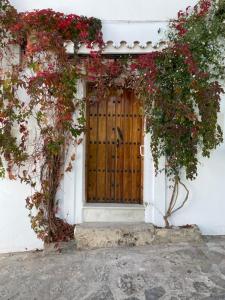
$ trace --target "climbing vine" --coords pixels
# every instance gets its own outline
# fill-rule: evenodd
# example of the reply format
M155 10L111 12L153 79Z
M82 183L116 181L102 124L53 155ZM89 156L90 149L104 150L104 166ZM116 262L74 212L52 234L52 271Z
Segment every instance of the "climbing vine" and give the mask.
M85 121L83 117L83 102L76 99L76 84L80 74L77 55L68 59L64 43L69 40L74 42L75 48L80 43L84 43L91 48L94 42L102 46L101 23L98 19L61 14L50 9L24 13L19 13L5 0L1 5L1 34L5 53L2 53L2 87L0 97L0 135L1 175L6 170L10 179L18 178L33 188L32 196L26 198L26 205L30 212L32 227L40 238L47 242L60 241L73 237L73 231L74 227L57 217L57 192L64 173L72 169L72 162L75 158L75 150L68 158L69 146L78 144L80 134L84 131ZM20 62L7 68L7 59L12 62L11 49L15 49L15 45L20 45L22 49ZM74 119L75 112L79 117Z
M185 12L180 11L176 20L171 21L168 34L168 46L160 52L152 53L138 58L137 65L140 75L138 82L138 91L144 102L144 106L147 123L147 132L151 132L151 149L157 171L160 156L166 156L166 175L173 183L173 191L166 214L164 217L167 228L169 225L168 218L186 203L189 193L186 186L181 181L181 174L185 171L187 179L192 180L196 178L199 159L198 153L201 152L203 156L210 157L210 151L216 148L222 141L222 132L220 127L217 123L217 115L220 109L220 101L223 90L219 81L225 77L224 66L225 8L225 0L216 1L202 0L193 8L188 7ZM179 184L185 189L186 195L181 205L177 204Z
M151 149L156 171L160 171L159 158L166 157L166 174L172 182L173 189L167 212L164 217L166 226L170 226L168 218L186 203L189 193L181 178L181 174L185 171L187 179L193 180L197 177L198 157L199 150L205 156L209 157L211 150L216 148L222 141L222 132L217 123L217 114L220 108L220 98L223 91L219 81L224 78L223 48L225 31L225 0L216 1L202 0L194 7L179 12L177 19L170 21L166 46L153 52L136 57L129 57L113 59L105 59L101 52L103 45L101 29L101 22L97 19L63 14L49 9L23 13L18 13L6 0L0 2L0 59L1 63L0 118L0 176L7 174L10 179L18 178L33 188L32 196L26 199L27 207L30 211L32 227L40 238L47 242L65 240L73 237L73 227L57 216L57 193L62 179L66 171L71 171L73 161L76 157L75 150L70 154L69 148L79 143L81 134L85 132L84 103L75 97L77 80L82 77L95 83L97 95L103 99L107 94L108 88L114 85L118 88L133 88L143 104L143 110L146 120L146 131L151 134ZM80 43L84 43L91 49L93 44L98 44L100 51L96 52L91 51L90 56L81 60L76 53ZM75 46L74 56L68 57L65 47L66 41L72 41ZM179 184L186 190L186 197L179 206L177 202ZM21 45L20 61L14 64L13 51L17 45ZM80 117L74 118L75 113Z
M197 175L199 160L199 151L204 156L209 157L211 150L215 149L223 140L221 128L217 123L217 115L220 109L220 102L223 91L220 81L224 79L225 74L224 69L225 6L225 0L214 1L202 0L194 8L188 7L185 12L179 11L177 19L171 21L169 25L167 44L164 48L135 58L107 60L102 60L98 54L93 55L87 65L91 78L97 83L98 93L104 94L111 85L120 86L134 89L138 96L143 102L144 115L146 120L146 131L151 134L151 150L155 166L156 172L160 171L159 159L164 156L166 160L165 172L171 184L172 192L167 211L164 217L166 226L169 227L169 217L183 206L188 200L189 192L185 184L181 181L182 175L185 171L187 179L194 180ZM178 205L178 195L179 185L183 188L186 194L182 202Z

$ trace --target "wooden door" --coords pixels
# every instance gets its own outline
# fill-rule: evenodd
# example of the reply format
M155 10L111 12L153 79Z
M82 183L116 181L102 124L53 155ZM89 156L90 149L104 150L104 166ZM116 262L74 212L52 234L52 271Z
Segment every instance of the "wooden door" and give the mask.
M86 197L88 203L117 203L138 204L142 204L142 159L139 152L142 141L143 118L140 109L140 102L131 90L124 90L122 94L118 95L116 91L112 89L107 99L92 102L88 101L87 108L87 135L86 158ZM92 91L90 87L88 91L89 97Z

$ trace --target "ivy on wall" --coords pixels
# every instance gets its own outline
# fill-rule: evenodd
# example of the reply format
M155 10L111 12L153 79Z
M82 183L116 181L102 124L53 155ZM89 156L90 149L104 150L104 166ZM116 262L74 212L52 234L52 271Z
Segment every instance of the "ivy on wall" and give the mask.
M188 190L181 181L181 173L185 171L187 179L192 180L196 178L199 161L199 151L203 156L210 157L210 151L216 148L223 141L221 127L217 123L217 115L220 109L220 101L223 90L218 80L223 80L225 75L224 67L225 7L225 0L216 1L202 0L193 8L188 7L185 12L179 11L177 19L170 22L168 37L168 47L161 51L138 59L138 69L141 73L138 83L138 91L144 101L145 113L147 120L147 131L151 133L151 149L156 168L158 170L158 161L161 156L166 156L166 174L173 183L173 191L166 214L164 218L167 226L169 226L168 218L185 204L188 198ZM183 202L177 206L178 189L181 184L187 192Z
M7 0L3 0L0 5L0 28L1 58L5 57L4 52L10 53L11 44L20 44L24 51L20 64L1 71L0 110L0 175L7 173L10 179L20 178L21 181L31 185L34 190L32 196L27 198L27 206L31 212L32 227L40 238L47 242L63 240L73 237L73 227L57 217L57 192L65 171L71 171L75 153L71 155L65 167L65 161L69 147L78 143L80 134L85 131L85 120L83 114L84 103L75 99L77 79L85 77L87 80L95 82L97 92L103 101L109 87L115 85L119 88L133 88L143 103L143 109L146 120L146 129L151 135L151 148L156 170L159 171L159 158L166 156L166 174L173 184L173 189L167 212L164 217L166 226L169 226L169 217L186 203L189 191L181 180L181 172L185 171L187 179L196 179L199 153L209 158L211 150L216 148L222 141L222 132L217 123L217 114L220 108L220 98L223 91L219 81L224 78L223 50L223 42L225 31L225 0L216 1L202 0L194 7L178 12L178 18L170 22L166 47L135 58L104 59L101 52L92 52L89 58L80 61L76 53L78 44L82 42L91 48L95 42L101 50L103 45L101 29L101 23L98 19L67 15L49 10L19 13L11 6ZM70 39L75 43L75 56L69 59L63 44ZM179 206L177 202L179 185L183 186L187 193L183 202ZM81 116L76 119L72 118L76 112ZM25 97L21 90L26 92Z
M93 43L98 44L101 48L102 44L101 22L97 19L82 17L75 15L66 15L49 9L31 12L19 13L5 0L1 3L1 19L2 51L7 52L9 63L14 58L10 47L15 44L19 44L24 51L20 63L3 69L1 74L2 86L0 97L0 133L1 175L6 170L10 179L19 179L32 187L34 191L32 195L26 199L26 205L30 212L32 227L39 237L47 242L67 240L73 237L73 231L74 227L57 217L57 191L65 172L71 170L75 155L74 150L68 159L69 148L72 144L75 148L79 140L79 136L84 130L83 103L75 98L76 84L80 74L77 55L68 59L64 45L67 40L72 40L75 44L84 43L91 48ZM75 112L80 116L74 119Z
M189 191L181 180L181 174L185 173L187 179L194 180L198 173L199 153L209 158L211 150L215 149L223 140L222 130L217 123L217 115L220 109L220 102L223 91L220 81L224 79L225 74L224 69L225 7L225 0L216 1L202 0L194 8L188 7L185 12L179 11L177 19L171 21L169 25L167 44L161 51L157 50L151 53L142 55L137 58L130 58L122 60L102 60L101 56L96 54L89 59L87 65L91 80L95 81L98 88L99 97L107 92L107 88L113 84L118 87L125 87L134 89L138 96L143 102L144 113L146 120L146 131L151 134L151 150L155 166L156 172L160 171L159 160L162 156L166 158L165 172L171 184L172 192L167 211L164 217L166 226L169 227L169 217L183 206L188 199ZM186 194L183 201L178 205L178 195L179 185L185 190Z

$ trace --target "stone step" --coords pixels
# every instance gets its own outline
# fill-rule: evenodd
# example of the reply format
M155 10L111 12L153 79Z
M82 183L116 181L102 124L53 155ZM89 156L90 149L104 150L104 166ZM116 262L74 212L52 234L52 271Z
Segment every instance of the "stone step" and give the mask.
M104 204L97 205L93 204L89 205L86 204L83 208L83 219L85 223L88 222L118 222L116 223L125 222L131 222L135 223L137 222L139 223L144 222L145 216L145 209L143 205L122 205Z
M114 247L119 247L142 246L157 243L166 243L189 242L198 242L202 241L202 237L200 232L197 226L188 227L186 228L174 227L170 229L160 228L156 228L154 225L145 223L84 223L75 226L75 234L76 248L81 250L84 249L109 248Z

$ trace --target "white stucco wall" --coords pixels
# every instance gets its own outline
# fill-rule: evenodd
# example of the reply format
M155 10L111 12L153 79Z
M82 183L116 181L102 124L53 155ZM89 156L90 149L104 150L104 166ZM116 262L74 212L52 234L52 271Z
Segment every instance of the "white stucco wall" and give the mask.
M27 185L21 184L19 180L15 180L11 181L6 179L0 179L0 253L32 250L39 249L43 248L43 242L37 238L35 233L31 228L30 218L28 217L29 211L25 207L26 203L25 199L32 194L31 188ZM5 70L9 70L11 66L19 63L20 51L19 47L13 45L10 50L1 62L0 68L4 68ZM20 96L24 101L27 96L24 92L24 90L20 90Z
M31 192L30 188L24 184L22 184L18 181L1 180L0 183L0 248L0 252L23 251L38 249L42 248L42 242L38 240L34 232L31 228L30 220L28 216L29 211L25 207L25 199Z
M69 0L65 1L61 0L56 1L50 0L12 0L11 2L20 10L26 10L46 8L51 8L61 11L98 17L104 20L103 25L104 40L112 40L117 44L122 40L126 41L130 44L138 40L143 44L148 41L157 42L160 37L157 32L159 27L164 28L168 19L176 16L177 11L197 2L196 0L122 0L115 0L111 1L103 0ZM203 159L202 164L199 168L199 175L196 181L187 184L191 191L190 200L185 207L172 218L173 224L180 225L194 223L198 224L204 234L225 234L225 220L224 216L225 208L225 187L224 183L225 173L225 143L213 153L211 159ZM42 242L37 239L30 226L30 221L28 217L28 212L25 207L25 197L30 194L30 190L28 186L22 185L18 182L10 182L6 180L0 180L0 252L21 251L34 249L42 247ZM75 217L79 219L76 208L83 199L78 199L82 190L82 183L78 182L79 186L79 190L75 191L74 181L78 175L76 175L82 167L83 157L82 147L79 147L77 159L75 166L76 173L67 175L68 180L64 184L60 193L62 196L62 210L60 214L71 222L75 221ZM145 193L149 193L149 200L155 207L149 206L146 211L146 221L150 222L154 222L159 225L162 223L160 212L164 213L166 204L166 195L170 192L166 188L166 179L162 174L155 182L153 174L145 178L146 186ZM145 151L149 158L146 162L145 169L150 175L153 170L149 151ZM220 122L225 131L224 121L225 103L225 98L222 105L222 114L220 116ZM68 200L73 198L76 199L74 203Z
M225 142L214 151L213 151L210 158L201 158L201 162L198 168L198 176L195 181L191 182L184 180L185 183L190 191L190 196L189 200L183 209L173 215L172 222L175 225L194 224L198 224L201 230L205 234L214 235L225 234L225 161ZM219 123L223 130L225 141L225 124L224 120L225 110L225 95L223 95L221 105L221 113L219 113ZM183 199L184 193L181 193L180 201ZM167 195L171 192L167 189Z
M196 4L198 0L156 0L158 1L152 0L96 0L65 0L38 0L40 1L32 0L11 0L11 3L15 5L19 11L36 9L49 8L60 11L63 11L67 13L74 13L80 15L92 16L97 17L103 20L127 20L132 21L139 20L166 20L175 16L180 9L185 9L187 6Z

